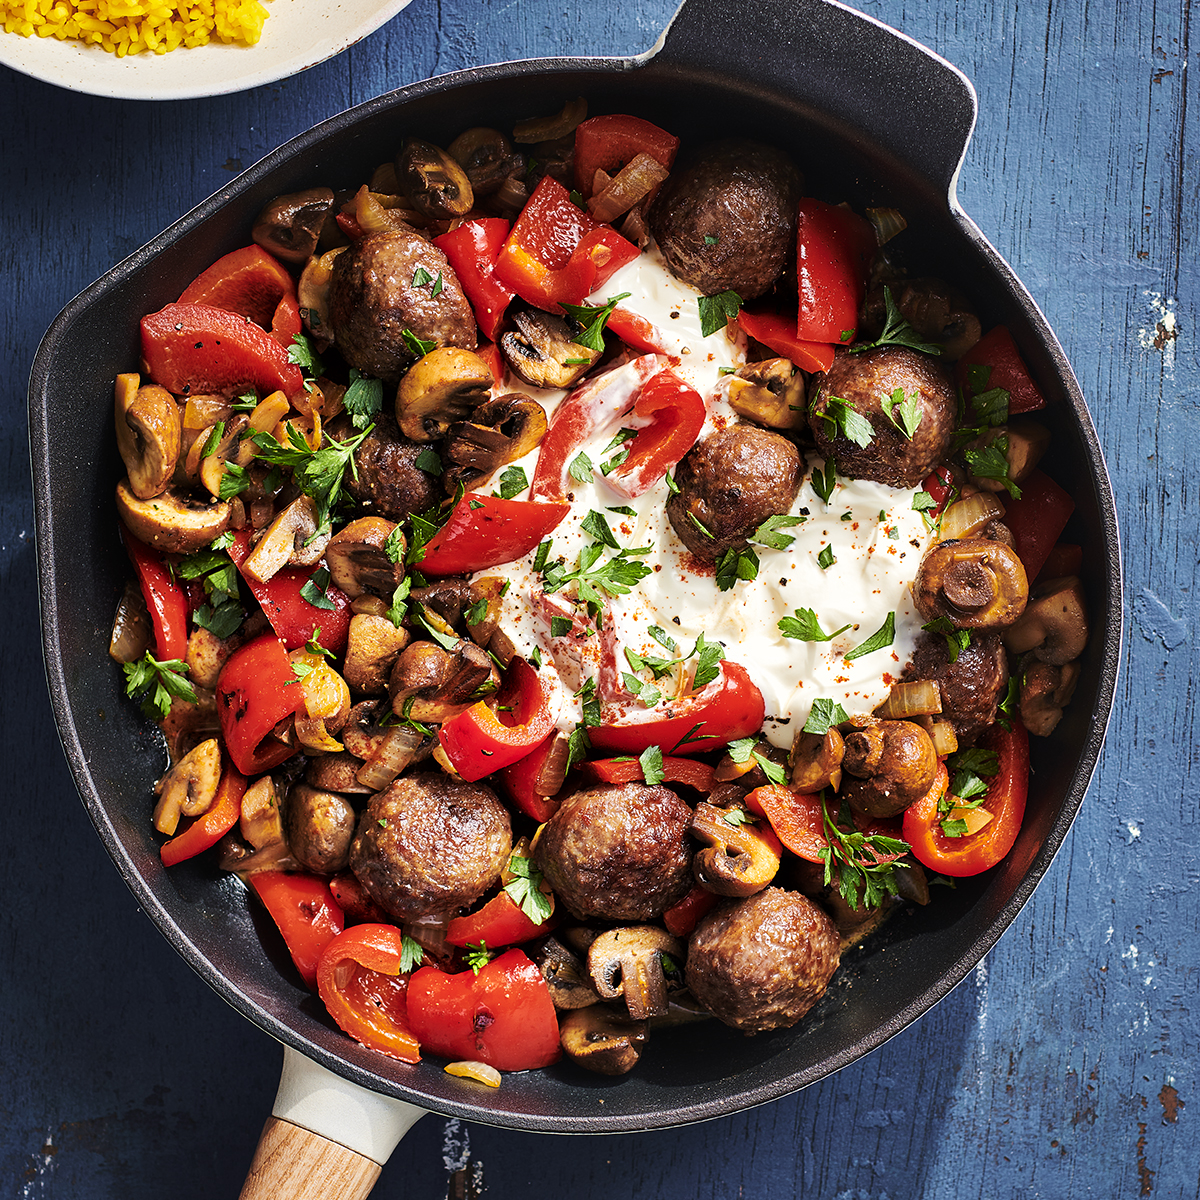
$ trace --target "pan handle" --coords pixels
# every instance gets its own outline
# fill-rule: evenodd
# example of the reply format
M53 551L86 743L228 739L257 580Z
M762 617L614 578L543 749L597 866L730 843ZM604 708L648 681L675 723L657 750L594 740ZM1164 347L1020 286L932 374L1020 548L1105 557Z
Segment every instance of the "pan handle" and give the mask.
M239 1200L362 1200L370 1194L384 1164L400 1140L427 1110L368 1090L333 1073L286 1045L282 1073L273 1111L264 1128Z
M827 118L855 143L864 140L898 158L951 195L977 116L977 98L971 82L958 68L909 37L834 0L684 0L648 58L683 68L690 76L745 80L748 91L776 93L810 107L818 118Z

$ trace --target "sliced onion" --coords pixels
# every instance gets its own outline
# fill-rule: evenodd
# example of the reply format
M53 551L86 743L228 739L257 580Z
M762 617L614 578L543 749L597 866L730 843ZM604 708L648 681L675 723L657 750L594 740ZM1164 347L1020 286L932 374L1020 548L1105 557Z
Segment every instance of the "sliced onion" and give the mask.
M407 200L400 196L390 196L372 192L364 184L355 196L353 212L358 225L368 234L394 230L401 227L425 224L425 218L419 213L405 206Z
M547 797L557 795L564 783L569 761L569 742L566 736L557 734L549 752L535 780L533 789L536 794Z
M588 202L588 209L593 218L604 223L609 223L617 217L633 208L667 177L668 171L649 154L639 153L614 177L602 191L594 195Z
M883 245L907 228L907 222L901 213L895 208L879 207L881 208L866 208L865 213L874 229L879 247Z
M145 601L140 588L132 581L128 581L118 604L113 623L109 651L111 657L117 662L124 664L138 661L153 643L153 631Z
M388 729L379 741L372 756L356 773L356 780L373 791L382 790L397 778L412 762L423 741L423 735L416 729L410 726L395 726Z
M513 130L513 141L522 144L530 144L558 139L573 133L587 116L587 101L581 97L567 102L559 113L552 116L533 119L518 123Z
M512 220L521 212L531 193L522 178L515 174L507 177L490 199L490 206L500 215Z
M939 688L936 682L929 680L920 680L894 684L887 700L875 710L875 715L883 719L901 719L941 712L942 708Z
M452 1076L471 1079L494 1088L500 1088L502 1080L501 1073L493 1067L482 1062L473 1060L448 1063L443 1070Z
M929 720L925 726L938 757L945 757L956 752L959 747L957 736L952 724L943 720L939 721Z
M940 524L938 537L940 541L954 540L972 536L992 521L1001 519L1006 512L996 494L982 491L956 501L945 510Z

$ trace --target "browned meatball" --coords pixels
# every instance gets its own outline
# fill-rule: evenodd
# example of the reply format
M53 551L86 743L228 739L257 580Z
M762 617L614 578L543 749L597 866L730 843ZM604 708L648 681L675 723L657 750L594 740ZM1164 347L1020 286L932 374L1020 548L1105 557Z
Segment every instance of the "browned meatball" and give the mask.
M686 984L696 999L723 1022L748 1034L792 1026L804 1016L824 992L840 961L839 938L835 925L820 907L803 895L771 887L744 900L720 906L703 918L690 938L685 973Z
M821 453L834 458L840 473L897 487L916 488L932 469L947 457L958 407L954 387L945 369L932 357L904 347L887 346L857 354L839 354L826 374L816 377L810 400L810 425ZM871 423L870 441L864 447L846 434L846 406ZM905 407L916 397L907 429Z
M798 203L802 185L800 173L787 155L772 147L744 141L722 141L702 148L691 162L672 172L650 210L650 227L671 272L708 296L733 289L745 302L769 290L794 255Z
M355 474L346 473L345 488L360 503L369 504L374 512L395 521L401 521L413 513L427 510L444 498L438 479L417 467L416 460L425 448L403 436L393 416L381 412L375 419L375 427L354 453Z
M675 479L680 491L672 495L667 505L668 518L681 541L698 558L713 562L730 548L744 549L748 538L770 515L788 513L798 493L805 469L797 448L786 438L753 425L741 424L727 427L694 446L676 468Z
M396 919L409 920L428 915L446 915L474 902L495 884L512 851L510 816L491 789L433 773L404 776L369 800L350 850L350 867L372 899Z
M477 332L472 310L444 253L412 230L399 229L370 235L338 255L333 266L328 300L330 322L335 332L337 346L348 364L365 374L388 381L396 381L417 357L403 336L406 331L436 345L475 349ZM434 282L440 277L442 285L435 297L435 283L416 284L413 279L427 277Z
M923 634L918 642L913 660L904 673L905 680L932 680L938 683L942 702L942 718L952 723L960 744L973 744L984 730L995 722L998 704L1007 689L1009 674L1006 654L999 633L971 630L969 645L958 653L956 661L952 663L947 639L937 634Z
M643 921L654 919L685 896L692 886L690 845L687 834L693 813L686 803L667 787L633 784L602 786L570 794L541 832L535 854L537 863L556 894L576 918L598 917L612 920Z

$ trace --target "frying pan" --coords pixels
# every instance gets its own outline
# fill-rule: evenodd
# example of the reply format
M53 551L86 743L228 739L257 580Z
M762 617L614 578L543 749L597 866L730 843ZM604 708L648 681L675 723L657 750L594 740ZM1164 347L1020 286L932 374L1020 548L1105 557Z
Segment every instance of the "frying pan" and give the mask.
M1096 434L1066 357L1035 303L954 198L955 181L973 126L977 104L970 84L955 68L897 32L830 0L686 0L655 48L639 58L538 60L463 71L400 89L331 118L272 153L83 292L56 319L36 355L29 392L44 652L54 713L77 787L101 838L136 898L172 944L222 998L285 1045L285 1078L245 1195L311 1195L285 1180L298 1155L331 1154L316 1184L323 1196L361 1196L407 1126L425 1109L488 1124L543 1132L606 1133L684 1125L773 1100L821 1079L877 1047L934 1005L970 972L1015 917L1047 869L1081 804L1099 753L1115 689L1121 634L1120 556L1113 500ZM583 95L593 112L637 112L693 143L721 136L748 136L788 148L804 168L809 195L901 209L910 226L896 244L921 271L948 278L974 299L985 328L1006 323L1050 404L1042 415L1054 438L1048 468L1077 501L1068 536L1086 546L1084 577L1094 626L1075 698L1053 738L1036 740L1026 823L1004 863L918 911L902 913L846 958L825 998L798 1028L748 1039L715 1023L657 1033L636 1072L615 1082L562 1067L508 1076L498 1091L447 1076L434 1061L408 1067L366 1050L340 1033L296 977L274 928L251 903L239 879L218 872L209 855L164 871L149 820L151 787L165 764L160 738L123 697L121 673L107 657L108 627L127 571L110 504L120 466L110 422L112 377L138 362L138 319L173 299L213 259L245 243L254 216L271 196L318 184L357 185L411 133L443 145L473 123L504 127Z

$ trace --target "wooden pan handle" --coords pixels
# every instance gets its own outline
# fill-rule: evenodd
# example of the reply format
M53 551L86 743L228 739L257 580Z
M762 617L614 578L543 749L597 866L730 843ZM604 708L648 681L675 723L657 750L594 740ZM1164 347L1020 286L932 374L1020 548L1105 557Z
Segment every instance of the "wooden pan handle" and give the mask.
M272 1114L265 1125L239 1200L363 1200L369 1195L385 1163L403 1135L426 1111L414 1105L368 1090L336 1074L292 1048L285 1045L282 1075Z
M380 1174L381 1166L365 1156L287 1121L271 1116L264 1126L246 1181L240 1194L240 1200L278 1200L282 1196L292 1200L366 1200Z

